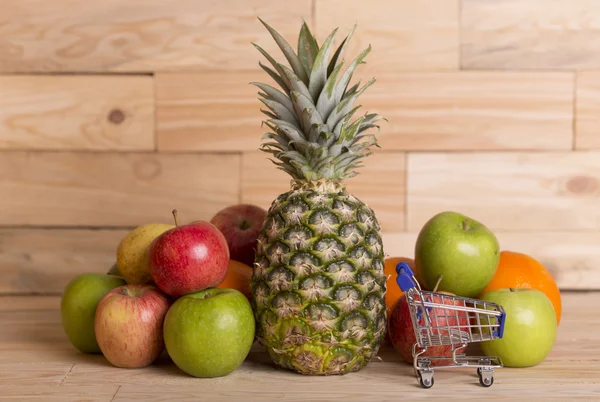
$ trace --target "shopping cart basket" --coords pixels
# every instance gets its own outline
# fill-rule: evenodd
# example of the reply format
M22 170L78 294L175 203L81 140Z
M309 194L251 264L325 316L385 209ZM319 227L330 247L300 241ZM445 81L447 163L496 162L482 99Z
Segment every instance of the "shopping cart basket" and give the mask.
M420 385L424 388L431 388L434 383L434 371L431 364L435 360L443 360L448 363L438 362L437 368L463 367L476 368L480 384L486 387L492 386L494 369L502 367L501 358L493 356L468 356L457 351L465 348L469 343L487 341L503 337L505 318L504 308L497 304L481 300L422 290L408 264L401 262L396 267L398 285L405 294L408 304L416 339L413 349L413 365ZM423 356L428 347L448 345L452 351L448 356Z

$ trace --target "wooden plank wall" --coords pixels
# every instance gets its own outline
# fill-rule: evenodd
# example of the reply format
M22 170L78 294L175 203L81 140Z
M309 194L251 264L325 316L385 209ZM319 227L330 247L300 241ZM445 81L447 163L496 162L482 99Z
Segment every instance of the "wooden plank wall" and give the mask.
M372 0L302 0L292 2L265 0L178 1L174 2L109 0L95 3L70 0L4 0L0 17L0 293L59 293L74 274L87 271L105 272L113 263L117 244L128 229L147 222L171 222L170 210L178 207L182 221L209 219L219 208L239 202L252 202L267 208L273 198L287 189L288 180L258 149L263 131L256 91L248 82L270 80L257 64L262 58L250 43L255 42L282 59L271 37L256 17L263 17L293 43L303 18L322 41L332 28L339 27L338 40L357 22L349 56L370 44L374 47L356 78L376 76L379 81L364 94L363 106L388 118L379 135L381 150L367 160L359 176L348 181L349 190L374 207L383 226L386 254L412 256L416 234L427 219L441 210L457 210L482 221L496 232L503 248L531 253L550 269L563 289L600 289L600 42L598 38L600 3L596 0Z

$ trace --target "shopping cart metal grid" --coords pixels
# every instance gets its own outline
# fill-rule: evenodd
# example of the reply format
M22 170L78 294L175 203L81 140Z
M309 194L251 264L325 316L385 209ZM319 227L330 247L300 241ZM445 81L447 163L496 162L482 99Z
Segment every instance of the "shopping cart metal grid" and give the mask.
M469 343L488 341L501 338L503 334L506 314L502 306L491 302L430 291L422 290L409 265L402 262L396 265L397 284L404 293L407 300L416 340L413 346L413 365L420 385L424 388L431 388L434 383L432 361L438 361L434 368L444 368L459 367L476 368L480 384L486 387L493 385L494 369L503 366L500 358L495 356L468 356L457 351L464 349ZM423 356L428 347L442 346L449 345L452 352L445 356Z

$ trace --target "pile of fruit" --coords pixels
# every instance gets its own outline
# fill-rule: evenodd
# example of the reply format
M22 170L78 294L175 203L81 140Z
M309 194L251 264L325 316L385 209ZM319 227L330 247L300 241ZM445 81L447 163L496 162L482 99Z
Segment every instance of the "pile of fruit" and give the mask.
M239 366L247 356L254 341L255 333L254 315L249 301L252 267L247 264L253 259L258 233L267 212L258 206L241 204L220 210L209 222L197 221L178 226L176 211L173 212L176 224L146 224L133 229L118 244L115 264L106 274L86 273L73 278L64 291L61 303L62 322L70 342L80 351L86 353L102 353L114 366L126 368L141 368L152 364L165 349L175 364L186 373L198 377L211 377L227 375Z
M406 298L396 283L396 265L405 261L411 268L422 289L444 294L473 298L500 304L507 313L503 338L480 343L483 353L488 356L499 356L505 367L527 367L537 365L545 359L553 347L561 315L561 297L559 288L548 270L531 256L514 251L502 250L494 233L481 223L462 214L446 210L434 216L422 227L417 238L414 258L402 257L391 257L386 259L385 271L388 276L388 290L386 297L388 316L388 337L393 347L407 363L413 364L413 345L416 339ZM422 356L452 356L451 345L429 347ZM468 328L469 324L466 315L457 319L442 319L438 324ZM434 297L433 303L451 304L450 299ZM429 315L441 317L448 315L442 308ZM433 360L432 365L440 363ZM458 350L463 353L465 347Z
M118 246L114 275L86 274L74 279L65 290L62 302L63 323L69 339L81 352L101 352L118 367L144 367L153 362L164 348L177 366L191 375L201 377L221 376L232 372L245 359L254 341L263 346L276 366L309 375L347 374L365 367L378 352L387 335L392 344L407 361L412 362L411 350L415 339L405 300L395 282L397 258L386 258L379 223L374 210L346 190L345 181L354 176L372 147L378 146L375 136L366 131L377 127L382 117L375 113L366 113L354 119L361 94L376 80L350 85L351 78L371 50L370 46L349 61L344 58L354 27L335 49L333 41L337 28L320 45L304 22L298 36L297 52L278 32L262 21L290 65L278 62L261 47L254 45L269 63L258 63L278 87L256 82L269 131L260 147L291 179L289 190L275 198L267 212L255 206L232 206L219 213L210 222L198 221L181 225L155 224L140 226L127 235ZM551 349L560 317L560 296L550 275L538 263L525 255L501 251L496 237L485 226L460 214L445 212L434 216L420 231L411 263L423 288L468 297L479 297L501 304L508 313L504 337L482 345L484 352L500 356L506 365L521 366L539 363ZM446 352L431 348L430 354Z

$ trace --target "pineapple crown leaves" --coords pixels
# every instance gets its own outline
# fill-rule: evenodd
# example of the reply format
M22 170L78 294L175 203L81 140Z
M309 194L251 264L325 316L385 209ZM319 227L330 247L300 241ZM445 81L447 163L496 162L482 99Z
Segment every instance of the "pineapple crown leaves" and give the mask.
M385 119L375 113L366 113L352 121L353 116L362 105L355 105L359 97L375 82L374 78L361 86L360 81L350 87L353 74L371 50L370 45L356 56L342 73L345 63L343 55L355 30L356 24L334 51L333 40L338 28L334 29L320 46L304 21L298 34L297 53L282 36L265 22L259 18L271 35L287 60L289 67L277 61L257 44L253 44L269 63L270 67L259 61L260 67L272 78L279 88L264 83L250 82L259 88L259 99L265 107L260 109L268 118L264 123L271 131L264 134L260 149L273 155L275 159L269 158L276 166L297 180L315 181L323 179L332 180L342 180L357 175L355 169L361 166L361 159L373 153L369 150L373 146L379 147L375 135L364 133L371 128L379 129L378 121Z

